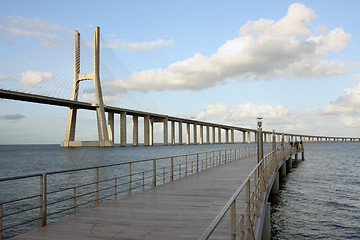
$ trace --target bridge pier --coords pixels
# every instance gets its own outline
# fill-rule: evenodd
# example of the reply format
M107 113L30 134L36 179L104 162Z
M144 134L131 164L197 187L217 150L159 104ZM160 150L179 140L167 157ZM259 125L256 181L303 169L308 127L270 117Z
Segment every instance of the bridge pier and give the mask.
M175 145L175 122L173 121L171 121L171 145Z
M179 124L178 128L179 134L178 139L179 137L179 145L182 145L183 144L182 135L182 125L183 125L182 121L179 121L178 124Z
M82 80L93 80L94 82L95 101L98 131L98 141L75 141L75 131L76 125L77 107L70 107L69 110L67 123L64 140L61 144L62 147L69 147L92 146L108 147L113 146L113 142L109 138L109 134L106 122L104 105L101 87L100 78L100 28L96 27L94 34L94 59L93 72L90 73L80 74L80 33L77 31L75 31L74 43L74 74L73 85L71 95L71 100L78 101L79 89L79 85Z
M207 140L206 139L207 144L210 144L210 126L207 125L206 128L206 138Z
M133 146L138 146L138 117L137 115L133 115Z
M149 115L145 115L144 118L144 145L146 146L150 146L150 117Z
M197 144L197 124L194 123L193 126L193 144Z
M111 144L114 144L114 114L113 112L109 112L108 115L108 129L109 141L113 143Z
M126 112L121 112L120 115L120 146L125 147L127 143L126 142L127 137L126 124Z
M221 127L218 127L218 144L221 144Z

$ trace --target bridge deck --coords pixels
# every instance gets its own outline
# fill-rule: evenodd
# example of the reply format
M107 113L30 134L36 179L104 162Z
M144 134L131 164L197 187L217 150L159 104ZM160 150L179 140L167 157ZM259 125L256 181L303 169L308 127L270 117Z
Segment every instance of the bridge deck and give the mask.
M54 240L59 239L171 239L198 239L202 233L223 207L230 197L244 180L256 164L256 156L228 163L187 177L143 192L88 211L36 230L18 236L13 239L50 239ZM228 239L230 232L229 221L225 220L221 225L215 236ZM244 207L240 202L237 206L238 211Z

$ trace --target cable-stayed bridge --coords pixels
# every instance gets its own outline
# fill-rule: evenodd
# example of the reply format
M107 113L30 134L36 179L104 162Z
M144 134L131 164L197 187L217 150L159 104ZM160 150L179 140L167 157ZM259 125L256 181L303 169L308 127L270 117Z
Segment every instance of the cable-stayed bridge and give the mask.
M235 143L235 132L241 132L243 143L257 139L257 130L243 127L213 123L149 112L126 91L122 89L115 81L111 81L114 77L100 59L100 31L97 27L94 34L94 45L91 47L80 41L80 33L75 30L73 57L63 53L73 47L70 43L63 46L66 51L56 50L55 46L50 46L44 50L34 50L22 56L6 61L0 69L0 94L1 98L68 107L69 111L64 141L60 145L64 147L91 146L113 146L115 137L114 126L114 114L120 114L120 146L126 146L127 137L126 124L127 116L132 116L133 127L132 132L134 146L139 145L139 118L143 118L144 126L144 145L148 146L154 144L154 133L153 129L154 123L159 122L163 124L163 144L194 144ZM96 111L98 132L98 141L76 141L76 135L77 111L82 109ZM270 141L272 135L279 142L282 135L289 141L303 140L314 141L347 141L360 140L356 138L352 138L306 135L268 131L263 131L265 141ZM186 128L186 140L183 140L183 127Z

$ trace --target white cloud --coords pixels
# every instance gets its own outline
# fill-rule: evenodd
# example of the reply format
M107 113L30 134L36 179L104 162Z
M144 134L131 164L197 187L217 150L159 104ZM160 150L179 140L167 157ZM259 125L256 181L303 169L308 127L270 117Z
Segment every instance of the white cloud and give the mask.
M155 51L160 47L168 46L173 44L174 42L173 40L159 39L155 39L157 40L146 42L130 42L114 41L110 43L104 44L102 44L102 47L107 48L124 49L131 52L148 52Z
M196 119L206 120L213 119L218 119L224 122L231 122L235 123L248 122L255 122L257 117L263 117L266 121L271 122L287 122L294 119L294 112L290 109L282 105L270 106L272 105L256 105L252 103L239 104L236 109L230 109L228 106L221 103L215 104L209 104L207 109L201 111L196 115Z
M54 77L52 73L48 71L46 72L41 72L28 70L28 71L21 73L19 73L20 78L19 85L20 85L24 87L33 87L38 85L42 83L51 81Z
M239 37L225 42L212 56L204 56L200 53L196 53L193 57L173 63L166 68L160 68L135 73L125 79L119 79L113 83L125 89L144 90L156 90L171 89L175 90L188 89L201 89L210 87L223 82L230 78L240 81L270 80L280 77L298 77L302 78L313 77L323 77L347 74L346 65L343 61L324 59L330 51L339 51L346 46L351 36L340 28L334 29L327 33L315 36L308 27L316 17L313 11L302 4L292 4L289 8L286 16L277 21L269 19L261 19L257 21L250 21L241 27Z
M344 89L345 95L340 97L336 100L332 102L327 106L319 111L319 114L324 115L348 114L359 113L360 111L360 82L359 80L358 84L351 88Z
M59 39L60 35L64 34L68 34L71 32L65 27L60 25L47 22L36 16L33 18L28 18L20 16L8 16L4 17L0 17L0 33L3 35L13 37L24 37L30 39L34 39L32 38L38 39L41 44L51 45L52 44L56 44Z
M346 116L341 119L341 120L344 126L353 128L360 127L360 117Z

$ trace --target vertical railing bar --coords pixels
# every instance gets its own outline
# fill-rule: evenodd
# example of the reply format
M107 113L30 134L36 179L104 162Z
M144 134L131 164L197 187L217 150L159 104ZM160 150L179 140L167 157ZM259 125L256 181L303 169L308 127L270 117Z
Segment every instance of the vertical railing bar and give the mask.
M157 176L156 171L156 167L157 169L156 164L156 159L153 159L153 174L152 187L155 187L156 185L156 174Z
M186 154L185 159L185 176L187 176L187 167L188 169L187 163L188 159Z
M145 188L145 172L142 172L142 189L144 192Z
M115 178L114 186L114 190L115 202L117 199L117 178Z
M199 171L199 155L197 152L197 160L196 173L200 172Z
M132 194L132 164L130 161L129 166L129 183L128 196L131 196Z
M4 203L0 202L0 239L2 239L2 235L3 221L3 204Z
M37 228L43 227L43 175L40 175L40 203L39 212L39 216L37 224Z
M163 167L163 184L165 184L165 167Z
M236 240L236 198L231 205L231 238L232 240Z
M174 179L174 168L173 157L171 157L171 170L170 181L173 181Z
M96 167L96 192L95 201L94 208L98 207L99 205L99 169L100 168Z
M43 176L44 181L43 188L43 215L42 224L43 226L47 225L47 173L45 173L43 174L44 178Z
M73 187L73 215L76 215L76 187Z

